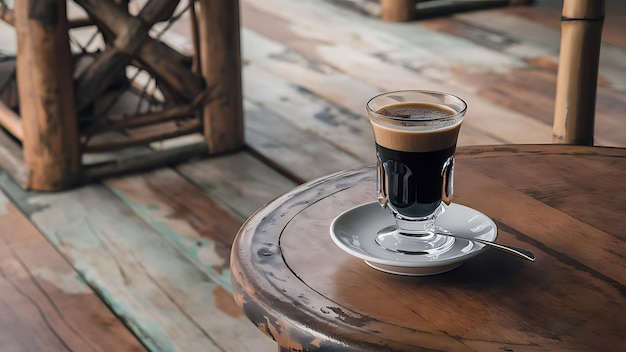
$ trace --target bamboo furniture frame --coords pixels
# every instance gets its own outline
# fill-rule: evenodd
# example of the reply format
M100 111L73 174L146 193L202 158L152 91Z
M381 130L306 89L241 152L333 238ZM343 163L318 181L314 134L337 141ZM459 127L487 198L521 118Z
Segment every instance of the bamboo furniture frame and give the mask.
M475 0L471 1L455 0L381 0L381 18L386 21L399 22L411 21L416 19L447 15L455 12L468 11L493 7L526 4L531 4L534 0Z
M16 61L19 107L12 107L0 102L0 165L24 188L38 190L59 190L69 188L102 176L170 163L195 155L216 154L237 150L243 146L243 115L241 85L241 64L239 44L239 12L237 0L189 0L194 46L192 55L183 54L148 34L152 26L171 17L180 0L148 0L136 16L128 12L128 0L74 0L90 18L68 22L66 0L21 0L15 2L15 8L0 7L0 19L16 27L18 46ZM126 67L131 64L151 75L163 97L162 110L142 113L93 117L85 127L81 125L77 116L88 113L96 100L126 77ZM120 157L104 164L84 165L82 159L84 153L113 152L130 147L146 146L150 143L193 133L204 134L204 142L146 154L136 157ZM78 71L75 58L70 51L68 32L69 27L97 25L107 46L95 56L88 66ZM131 128L145 128L142 132L110 140L103 136L113 131L122 135Z
M553 127L553 143L593 145L594 141L594 126L595 108L601 39L605 10L605 0L565 0L563 5L561 23L562 31L558 69L555 108Z

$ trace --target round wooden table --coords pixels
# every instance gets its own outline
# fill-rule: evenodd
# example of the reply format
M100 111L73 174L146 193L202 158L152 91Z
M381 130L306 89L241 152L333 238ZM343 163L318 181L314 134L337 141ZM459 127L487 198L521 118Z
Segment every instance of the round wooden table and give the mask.
M454 202L480 210L495 221L499 229L498 242L531 249L537 256L536 262L527 262L492 249L470 259L458 268L444 274L422 277L399 276L378 271L339 249L329 237L329 225L336 215L354 206L375 200L375 174L373 165L332 175L300 186L261 209L241 228L233 248L231 262L233 291L237 302L256 326L279 344L281 351L406 351L429 350L517 351L556 350L594 351L626 351L626 149L555 145L510 146L458 148Z

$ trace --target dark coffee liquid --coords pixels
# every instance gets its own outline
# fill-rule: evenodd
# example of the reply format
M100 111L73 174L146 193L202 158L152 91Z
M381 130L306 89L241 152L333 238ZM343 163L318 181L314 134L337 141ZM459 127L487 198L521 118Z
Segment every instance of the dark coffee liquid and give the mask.
M386 179L381 190L387 197L390 204L402 215L412 217L421 217L429 215L434 211L441 202L444 183L444 176L447 171L443 168L455 152L455 145L442 150L423 152L407 152L392 150L376 144L377 155L386 175Z
M448 201L452 193L452 172L453 160L460 123L435 127L430 130L415 130L392 127L372 122L375 136L379 170L379 199L387 199L387 205L394 211L406 217L417 218L428 216L434 212L443 199ZM398 103L382 107L375 112L382 115L405 118L412 120L443 118L454 115L456 111L444 105L425 103Z

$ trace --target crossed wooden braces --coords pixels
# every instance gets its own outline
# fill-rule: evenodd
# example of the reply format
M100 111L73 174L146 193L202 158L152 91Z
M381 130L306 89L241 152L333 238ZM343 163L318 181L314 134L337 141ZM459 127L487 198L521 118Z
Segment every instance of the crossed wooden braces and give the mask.
M21 0L15 2L15 8L0 7L0 19L15 26L18 38L17 73L19 113L0 102L0 124L6 131L0 130L0 167L7 171L22 187L40 190L56 190L68 188L102 176L170 163L199 154L216 154L236 150L243 146L243 120L239 26L239 5L237 0L189 0L194 50L191 57L182 54L148 34L157 22L171 19L180 0L149 0L135 17L128 10L128 0L73 0L89 14L89 20L74 25L96 24L103 36L107 45L104 51L94 56L94 60L74 78L73 59L69 49L68 22L66 12L66 0ZM163 110L131 116L98 116L88 125L79 127L76 116L84 112L120 77L124 77L127 65L132 65L151 74L164 98ZM202 131L204 142L131 158L123 156L105 165L82 165L83 153L112 151ZM115 130L119 131L144 126L155 126L154 131L120 140L105 140L92 137ZM162 129L168 123L173 121L174 129Z

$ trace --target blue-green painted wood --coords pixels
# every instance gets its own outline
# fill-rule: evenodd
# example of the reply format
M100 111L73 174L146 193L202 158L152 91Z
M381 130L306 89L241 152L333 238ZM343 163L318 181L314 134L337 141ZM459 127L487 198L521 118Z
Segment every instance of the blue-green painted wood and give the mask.
M86 281L110 307L133 331L150 350L158 351L275 351L275 345L258 331L245 317L219 285L213 281L163 235L155 231L128 206L102 185L92 185L65 192L49 193L24 192L3 174L0 178L0 187L27 213L31 220Z

